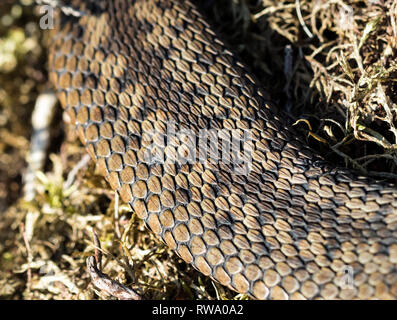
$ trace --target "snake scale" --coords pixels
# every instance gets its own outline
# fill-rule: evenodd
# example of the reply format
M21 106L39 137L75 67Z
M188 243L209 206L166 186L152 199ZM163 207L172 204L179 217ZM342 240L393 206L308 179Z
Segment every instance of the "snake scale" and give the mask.
M226 47L194 3L180 0L101 0L73 1L69 3L79 14L61 15L53 32L49 59L50 79L57 89L60 102L75 125L79 136L103 176L153 232L185 261L225 286L258 299L334 299L369 298L392 299L397 298L397 189L393 184L376 181L326 163L302 142L285 121L283 115L270 103L266 93L235 54ZM232 162L224 163L213 158L192 162L171 161L181 148L194 142L174 135L169 139L168 123L173 123L177 131L189 130L198 136L203 129L239 136L247 130L250 134L251 156L249 170L244 174L235 171ZM151 161L144 155L153 146L167 155L166 161Z

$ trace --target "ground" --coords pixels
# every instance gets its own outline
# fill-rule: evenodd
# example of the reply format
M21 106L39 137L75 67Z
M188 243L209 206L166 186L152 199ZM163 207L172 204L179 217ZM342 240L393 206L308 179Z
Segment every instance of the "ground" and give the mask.
M184 262L148 231L134 213L123 203L118 206L119 219L115 221L115 197L91 164L80 170L73 184L66 189L65 183L72 169L83 157L85 153L72 130L62 122L62 115L59 106L51 129L51 144L46 165L38 176L37 195L32 202L23 201L23 177L31 132L30 118L37 95L49 88L46 64L46 50L49 36L39 28L39 10L31 8L32 0L3 0L0 5L0 299L115 299L95 289L90 280L85 264L86 258L94 254L92 227L97 232L104 254L103 271L112 278L135 289L147 298L166 299L246 299L246 297L224 288L196 271ZM308 143L330 161L380 179L396 180L397 174L397 114L397 3L393 0L344 1L340 0L251 0L202 0L203 8L215 29L222 35L233 50L238 53L269 92L275 104L289 115L291 122ZM116 223L120 229L120 234L114 231Z

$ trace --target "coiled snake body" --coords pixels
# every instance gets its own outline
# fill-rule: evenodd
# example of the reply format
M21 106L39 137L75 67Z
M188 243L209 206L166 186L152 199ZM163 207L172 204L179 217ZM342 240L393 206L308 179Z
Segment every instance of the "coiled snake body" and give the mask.
M54 32L49 61L51 82L58 88L59 99L75 124L82 142L111 186L149 227L155 233L183 259L204 274L233 289L259 299L312 298L397 298L397 191L394 185L377 182L325 163L301 142L283 120L277 110L269 104L264 91L234 54L228 51L192 2L180 0L132 0L94 1L70 1L81 15L62 15ZM251 156L249 170L244 174L236 173L232 164L212 159L185 163L168 160L192 142L174 135L166 144L168 123L174 123L177 132L187 128L199 137L201 128L238 136L247 130L250 134ZM169 156L166 161L150 161L144 156L151 146Z

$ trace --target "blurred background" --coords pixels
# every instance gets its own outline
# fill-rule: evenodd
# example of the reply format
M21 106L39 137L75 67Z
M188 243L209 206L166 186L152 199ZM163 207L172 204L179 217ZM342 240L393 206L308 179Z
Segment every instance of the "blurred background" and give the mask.
M30 118L37 94L42 90L47 81L45 49L43 49L43 34L39 28L38 17L34 15L32 6L33 0L9 1L5 0L0 3L0 210L4 211L6 207L15 202L20 195L22 182L21 174L24 167L24 159L29 146L30 126Z
M35 200L27 202L23 200L23 178L26 168L26 158L32 132L30 119L38 94L51 88L47 74L47 48L50 41L48 34L39 28L40 12L32 5L34 0L1 0L0 7L0 299L113 299L92 287L85 265L85 259L93 253L94 247L90 228L96 228L105 254L104 271L114 279L143 291L148 298L167 299L247 299L214 283L187 265L147 231L144 226L123 203L115 209L114 194L108 191L106 183L97 175L92 164L80 169L72 185L64 185L71 171L83 158L85 154L71 129L62 122L62 113L58 105L50 132L51 140L45 164L38 176ZM393 0L216 0L207 0L200 3L215 29L222 35L233 50L238 53L265 87L269 89L274 103L287 114L298 133L314 148L330 161L380 179L395 181L397 176L397 85L397 2ZM118 210L120 218L116 221L114 210ZM115 224L121 231L120 235L115 233Z

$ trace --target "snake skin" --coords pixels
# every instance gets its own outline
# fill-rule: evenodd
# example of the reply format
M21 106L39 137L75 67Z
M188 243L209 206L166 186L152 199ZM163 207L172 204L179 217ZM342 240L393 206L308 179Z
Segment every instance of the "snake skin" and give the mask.
M93 1L72 1L71 5L81 16L62 14L53 33L49 61L51 82L56 86L61 103L75 124L79 137L111 186L156 235L175 251L185 261L225 286L258 299L334 299L369 298L392 299L397 298L397 191L394 185L375 181L328 164L301 142L276 108L270 104L265 92L234 53L228 50L193 3L189 1L129 0ZM248 174L236 174L231 164L209 160L195 163L153 162L147 160L144 153L154 144L168 155L177 154L181 146L188 146L191 141L175 138L165 146L164 141L167 136L166 123L174 122L177 130L190 129L197 135L200 129L224 129L241 135L245 129L251 133L252 163Z

